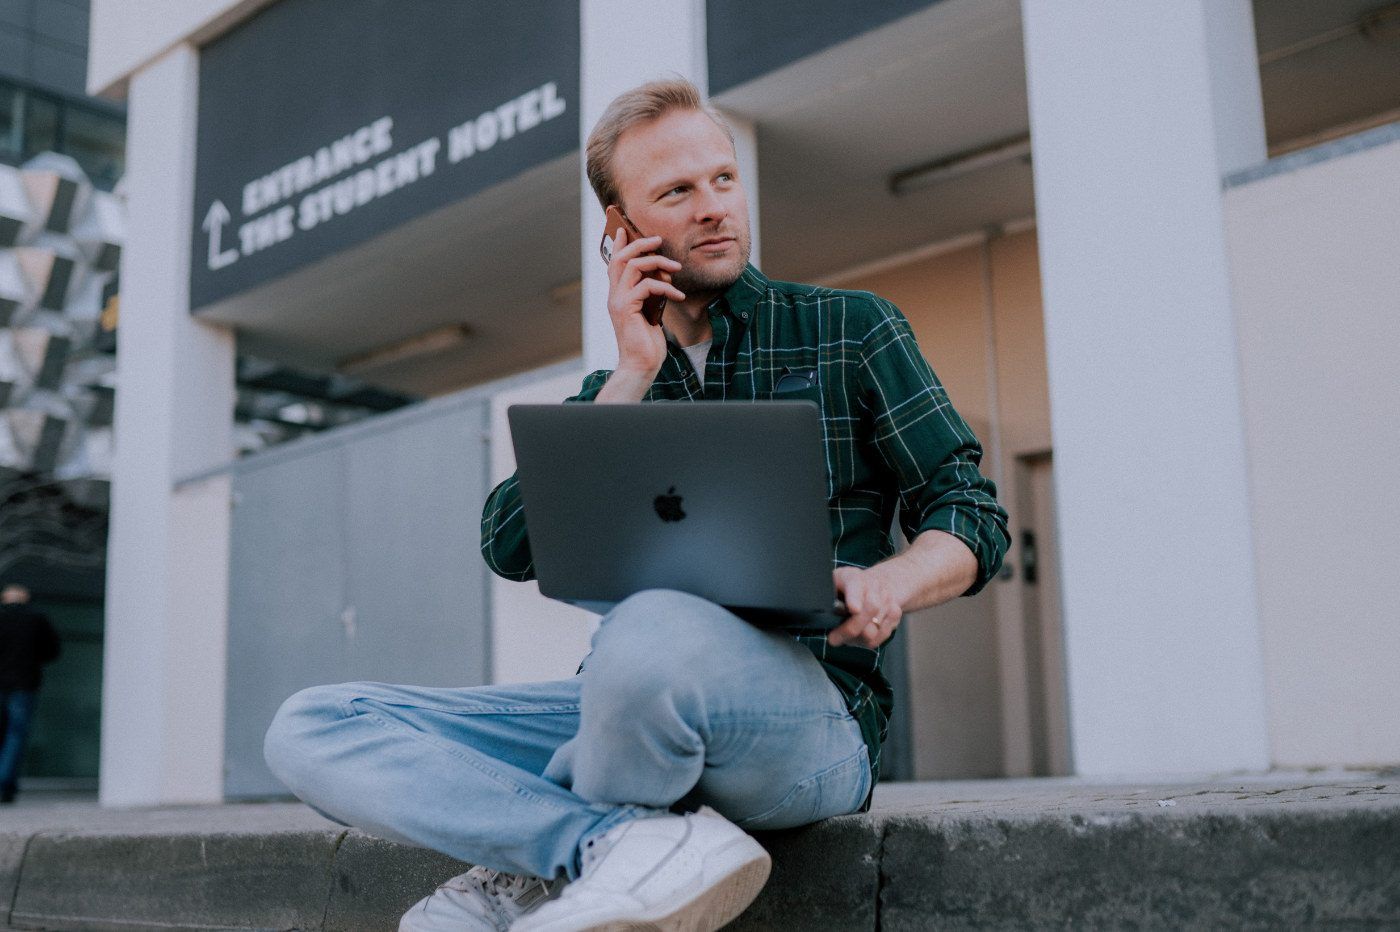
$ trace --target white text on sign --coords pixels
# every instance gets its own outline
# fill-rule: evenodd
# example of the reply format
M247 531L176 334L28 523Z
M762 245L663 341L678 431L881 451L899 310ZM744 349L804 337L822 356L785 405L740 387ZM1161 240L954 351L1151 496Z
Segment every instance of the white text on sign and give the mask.
M231 214L220 199L212 201L201 223L208 238L207 268L218 272L243 258L269 249L436 173L444 139L433 135L395 153L393 137L394 119L385 115L242 186L241 213L249 219L233 228ZM503 143L567 112L555 82L548 82L447 130L447 161L454 165ZM225 244L224 225L237 234L237 248Z

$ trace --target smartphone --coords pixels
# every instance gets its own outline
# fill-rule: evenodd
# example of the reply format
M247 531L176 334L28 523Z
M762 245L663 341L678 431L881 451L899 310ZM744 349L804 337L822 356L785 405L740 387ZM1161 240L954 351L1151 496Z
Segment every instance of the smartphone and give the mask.
M619 227L627 229L629 241L645 237L617 205L608 205L605 214L605 228L600 245L600 253L605 263L611 262L614 237ZM653 295L644 300L642 313L646 320L653 325L660 326L662 315L668 300L663 296ZM671 281L670 273L662 271L645 272L645 277L657 279L667 283Z

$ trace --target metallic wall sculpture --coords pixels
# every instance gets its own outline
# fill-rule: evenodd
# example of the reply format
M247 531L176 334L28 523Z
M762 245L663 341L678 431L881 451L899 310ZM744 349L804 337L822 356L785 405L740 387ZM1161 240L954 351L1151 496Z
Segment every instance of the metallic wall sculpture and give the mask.
M115 384L115 301L117 268L124 236L121 194L96 190L73 158L46 152L17 168L0 164L0 574L25 559L76 566L101 565L112 454L112 415Z

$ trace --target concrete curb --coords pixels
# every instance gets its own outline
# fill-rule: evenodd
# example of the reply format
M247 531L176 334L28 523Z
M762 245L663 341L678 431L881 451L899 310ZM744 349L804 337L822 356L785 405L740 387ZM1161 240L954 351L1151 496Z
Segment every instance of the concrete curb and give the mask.
M1008 781L890 789L871 814L834 819L801 829L758 836L776 862L769 886L732 929L811 930L1015 929L1066 926L1097 928L1400 928L1400 786L1392 783L1119 788L1043 783L1031 792ZM0 826L0 891L11 928L70 930L196 929L392 930L405 908L466 866L434 852L403 846L334 825L299 807L232 806L112 814L93 808L89 829L73 824Z
M881 870L884 877L879 928L892 932L920 929L984 929L1067 926L1096 928L1175 929L1362 927L1400 927L1400 811L1389 812L1167 816L1119 815L1096 818L976 821L933 824L923 820L892 820L885 829Z
M881 875L880 859L882 830L878 818L849 816L786 832L763 833L756 836L773 857L773 874L759 897L730 928L740 930L792 929L796 930L831 929L877 929Z
M323 928L349 932L379 932L396 929L400 917L413 903L433 890L438 883L467 870L469 865L432 851L403 846L351 830L336 852Z
M30 836L22 834L0 834L0 918L8 923L11 909L16 897L23 859Z
M289 833L272 835L36 835L30 842L9 922L13 927L51 929L222 928L321 929L330 891L330 864L342 833Z

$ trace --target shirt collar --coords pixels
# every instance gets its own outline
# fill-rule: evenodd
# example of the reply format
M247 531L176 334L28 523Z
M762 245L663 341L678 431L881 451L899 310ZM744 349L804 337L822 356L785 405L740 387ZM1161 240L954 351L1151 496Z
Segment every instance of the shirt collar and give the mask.
M744 323L749 321L759 300L766 295L770 281L752 264L748 264L739 277L712 306L724 309L733 317Z
M747 264L739 277L722 295L714 300L707 308L712 320L717 313L726 313L739 324L742 329L751 319L759 300L766 295L770 282L753 264ZM667 331L666 340L669 345L681 348Z

